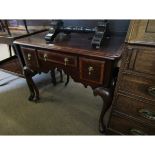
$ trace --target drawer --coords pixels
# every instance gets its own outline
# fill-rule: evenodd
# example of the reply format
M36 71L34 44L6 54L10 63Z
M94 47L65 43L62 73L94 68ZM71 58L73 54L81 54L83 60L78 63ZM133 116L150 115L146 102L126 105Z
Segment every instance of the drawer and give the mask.
M123 73L122 78L121 76L120 81L119 90L120 90L126 93L127 92L132 94L137 95L141 97L146 98L153 101L155 104L155 79L146 77L143 77L137 74Z
M146 103L143 102L138 100L131 97L120 94L118 94L118 95L115 102L114 109L116 111L118 111L125 114L136 118L144 122L149 123L151 124L149 125L155 126L155 105L150 104Z
M103 61L93 60L84 58L80 58L79 60L80 66L80 79L85 81L97 84L103 84L104 76L105 62Z
M31 48L21 47L22 53L27 67L31 68L30 69L36 70L40 67L39 66L37 58L36 50Z
M155 75L155 49L147 48L134 48L132 52L129 65L129 69L131 69L138 72L151 74L154 75Z
M51 62L51 63L55 63L60 64L64 66L75 68L77 67L77 57L75 56L71 56L71 55L56 53L55 51L53 52L54 51L49 52L51 51L38 50L38 56L40 60L43 60L46 65L47 62L47 64Z
M116 114L116 113L112 115L109 123L109 128L118 132L125 135L155 135L155 128L141 123L137 121L131 119L122 115Z

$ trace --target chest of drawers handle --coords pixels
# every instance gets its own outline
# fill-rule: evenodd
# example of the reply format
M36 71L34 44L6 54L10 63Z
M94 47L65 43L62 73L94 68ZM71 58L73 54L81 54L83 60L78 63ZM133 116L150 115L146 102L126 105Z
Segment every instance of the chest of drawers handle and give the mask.
M27 56L29 61L31 60L31 54L29 52Z
M155 97L155 86L150 87L148 88L148 92L150 95Z
M141 116L150 120L154 120L155 122L155 112L152 112L146 109L141 109L140 108L139 113Z
M93 70L94 72L94 69L91 65L90 67L89 65L88 70L89 71L88 73L90 76Z
M68 58L64 58L64 65L67 66L67 64L69 61L69 59Z
M47 61L47 54L44 54L44 61Z
M130 128L130 133L133 135L145 135L147 134L142 131L134 128L132 128L131 130Z

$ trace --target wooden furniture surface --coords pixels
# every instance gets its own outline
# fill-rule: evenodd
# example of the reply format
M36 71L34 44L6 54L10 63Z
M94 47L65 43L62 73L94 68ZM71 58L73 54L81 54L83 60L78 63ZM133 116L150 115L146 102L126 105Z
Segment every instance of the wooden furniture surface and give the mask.
M146 45L146 44L149 45L155 45L155 20L132 20L129 27L128 33L126 38L126 42L129 43L139 44Z
M107 134L111 134L134 135L155 135L155 46L151 45L145 41L145 45L139 44L133 44L129 43L125 45L123 53L122 62L119 74L113 102L111 116L106 130ZM146 23L142 26L146 29ZM149 38L145 40L154 39L155 38ZM141 31L141 25L139 30L136 31ZM139 23L143 23L140 20ZM136 30L131 30L134 31Z
M14 27L10 27L9 30L10 28L11 35L7 34L9 33L5 31L1 31L0 34L0 43L3 44L7 44L12 45L14 40L18 39L22 37L28 36L30 34L34 34L39 31L40 32L44 31L43 30L45 31L47 29L43 29L39 30L33 29L29 30L29 34L24 28L18 27L20 28L16 27L18 28Z
M94 92L94 95L100 95L103 99L104 103L100 117L99 122L100 131L103 132L106 124L103 124L103 118L105 113L109 107L111 103L111 97L113 94L114 85L114 81L116 76L114 73L117 68L117 63L121 56L122 45L124 41L124 37L116 36L111 36L111 38L104 41L102 49L95 49L91 48L91 40L93 36L92 34L82 34L72 33L69 37L62 40L57 39L53 43L49 44L45 43L44 36L49 32L43 32L37 34L22 38L15 41L14 42L15 47L18 54L23 65L24 74L30 91L30 95L29 100L36 101L39 99L39 91L32 78L35 74L43 72L47 72L56 68L63 69L66 74L71 76L76 82L80 82L85 86L91 86Z

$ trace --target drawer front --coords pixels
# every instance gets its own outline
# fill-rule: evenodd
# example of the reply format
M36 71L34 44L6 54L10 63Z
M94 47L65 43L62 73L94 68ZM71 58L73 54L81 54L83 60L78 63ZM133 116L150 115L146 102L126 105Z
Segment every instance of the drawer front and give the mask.
M129 65L129 69L131 69L138 72L151 74L154 75L155 75L155 49L152 49L148 48L150 49L143 48L145 49L141 48L143 49L133 49L132 55L131 56Z
M99 84L103 84L104 74L105 62L103 61L93 60L84 58L80 58L79 63L80 61L80 79L83 80L84 80L88 82Z
M114 110L136 118L144 122L149 123L151 124L149 125L155 126L155 105L150 104L146 103L143 102L138 100L131 97L126 96L121 94L120 93L117 97L116 102L115 100Z
M75 56L71 56L66 54L62 54L54 52L50 52L41 50L38 50L38 53L39 59L43 60L46 64L46 62L48 63L50 62L59 64L69 67L75 67L76 69L77 65L77 57Z
M110 120L109 124L109 128L113 130L115 130L120 133L126 135L155 135L155 128L153 127L148 126L137 121L133 120L121 115L117 114L113 114Z
M37 58L36 50L34 49L22 47L21 48L23 55L26 65L27 66L31 69L35 70L39 68L39 66Z
M154 103L155 101L155 79L145 78L138 75L129 74L125 73L124 72L120 80L119 90L126 92L131 93L135 95L139 95L138 96L152 100Z

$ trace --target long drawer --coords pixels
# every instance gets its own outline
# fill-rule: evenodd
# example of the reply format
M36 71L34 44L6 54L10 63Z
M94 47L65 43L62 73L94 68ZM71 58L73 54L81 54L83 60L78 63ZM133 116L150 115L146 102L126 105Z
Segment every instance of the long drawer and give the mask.
M136 118L144 122L149 123L150 123L151 126L155 126L155 105L149 104L142 101L140 101L130 96L127 96L122 94L118 94L114 105L114 110Z
M136 59L134 65L134 70L139 72L151 74L155 75L155 68L154 70L155 62L155 49L152 50L148 49L138 49L138 54L137 52Z
M145 125L137 121L133 120L129 118L116 113L113 113L110 120L109 126L108 128L116 131L120 133L120 134L129 135L155 135L155 128L153 127L151 127L147 125Z
M143 77L137 74L122 73L124 74L120 77L120 81L121 81L119 86L119 90L124 92L126 93L130 93L147 99L152 100L155 105L155 79L146 77Z
M125 69L129 69L134 71L148 74L155 75L155 68L154 70L155 62L155 49L153 48L145 47L141 46L143 47L132 47L134 46L130 47L128 50L128 47L126 52L129 53L127 57L128 57L126 63L127 63L129 64L125 66L128 67Z
M50 65L50 63L53 63L60 64L66 67L77 68L77 58L76 56L72 56L67 54L62 54L58 53L55 51L50 51L38 50L38 56L40 60L44 62L44 65Z

